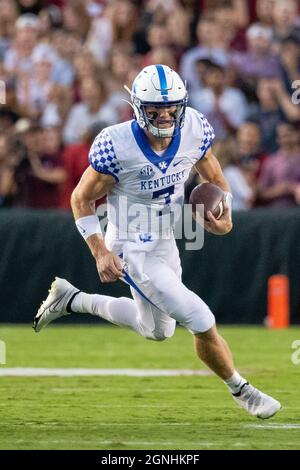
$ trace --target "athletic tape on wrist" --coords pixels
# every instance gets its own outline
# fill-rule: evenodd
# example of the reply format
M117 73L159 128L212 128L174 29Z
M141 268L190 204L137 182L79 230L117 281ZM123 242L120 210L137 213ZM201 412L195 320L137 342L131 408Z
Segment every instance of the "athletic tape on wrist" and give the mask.
M77 228L79 232L85 240L92 235L97 234L98 234L102 235L101 228L98 216L94 215L90 215L90 216L81 217L75 221Z

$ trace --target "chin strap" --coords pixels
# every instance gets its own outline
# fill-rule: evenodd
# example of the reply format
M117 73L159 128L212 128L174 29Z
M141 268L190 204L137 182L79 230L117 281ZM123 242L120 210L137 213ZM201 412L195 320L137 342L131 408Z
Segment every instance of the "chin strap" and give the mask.
M149 132L151 132L154 136L163 138L172 137L174 133L175 127L175 125L169 128L163 129L158 128L154 126L149 122L148 127Z

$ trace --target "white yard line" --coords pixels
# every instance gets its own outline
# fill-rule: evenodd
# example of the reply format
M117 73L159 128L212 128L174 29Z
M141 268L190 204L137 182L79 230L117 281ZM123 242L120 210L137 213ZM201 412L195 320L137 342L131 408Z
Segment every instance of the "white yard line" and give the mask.
M156 422L148 423L137 421L133 422L120 423L112 422L100 422L96 424L86 424L87 427L91 429L96 429L100 427L104 427L108 428L113 427L141 427L143 428L164 426L171 427L184 427L193 426L197 427L197 423L185 422ZM26 422L26 426L31 428L44 429L56 428L61 426L61 422L34 423L36 422ZM10 423L9 426L11 428L19 428L24 426L24 423ZM65 424L65 428L72 428L74 424Z
M43 376L73 377L88 376L118 376L141 377L152 377L175 376L209 376L214 374L207 370L196 370L180 369L176 370L142 369L96 369L74 368L25 368L17 367L15 368L0 368L0 376L30 377Z
M279 423L275 424L248 424L243 427L249 428L262 429L269 429L274 430L274 429L278 430L287 429L295 429L300 430L300 424L288 423Z

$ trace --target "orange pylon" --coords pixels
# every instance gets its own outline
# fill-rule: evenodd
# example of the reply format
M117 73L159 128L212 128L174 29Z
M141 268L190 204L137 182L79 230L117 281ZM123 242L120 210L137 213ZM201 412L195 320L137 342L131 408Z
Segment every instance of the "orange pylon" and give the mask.
M268 317L267 324L269 328L283 329L289 327L290 317L289 290L289 278L285 275L274 275L269 278L268 283Z

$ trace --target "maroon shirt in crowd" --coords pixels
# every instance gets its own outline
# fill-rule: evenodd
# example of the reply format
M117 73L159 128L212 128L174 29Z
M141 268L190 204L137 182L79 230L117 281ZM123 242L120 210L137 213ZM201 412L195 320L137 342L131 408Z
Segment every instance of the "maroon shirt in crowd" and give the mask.
M279 150L278 152L266 158L260 176L260 185L263 189L267 189L283 182L288 182L292 185L300 184L300 150L294 154L287 154L287 152L283 150ZM268 206L276 207L280 208L297 206L295 199L292 194L277 198L269 202Z

